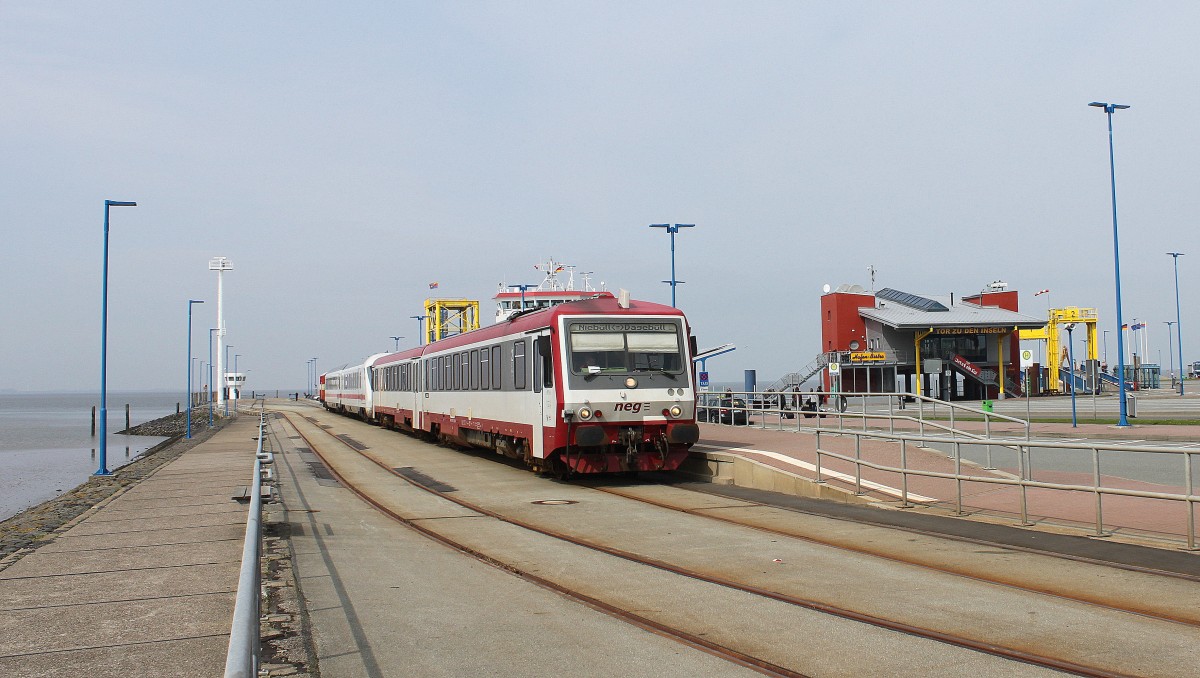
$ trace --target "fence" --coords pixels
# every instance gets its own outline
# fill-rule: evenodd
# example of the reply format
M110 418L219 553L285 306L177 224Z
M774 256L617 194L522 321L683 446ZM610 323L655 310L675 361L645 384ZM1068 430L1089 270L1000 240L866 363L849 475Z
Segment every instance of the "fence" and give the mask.
M1195 490L1193 457L1200 454L1200 450L1166 447L1087 442L1031 441L1028 421L911 394L898 394L917 403L917 416L895 408L896 397L888 397L888 412L883 413L879 394L848 393L730 392L723 394L703 394L696 407L698 420L719 423L738 421L732 414L745 411L747 423L753 414L758 416L760 428L768 428L768 417L777 417L777 428L784 431L788 415L793 415L798 431L803 421L811 421L810 432L816 433L816 483L824 482L823 458L833 458L853 465L855 492L862 495L862 468L900 475L901 506L910 508L908 482L910 476L954 480L956 488L955 511L963 514L962 487L966 481L1019 487L1018 511L1022 525L1029 525L1028 490L1034 488L1094 495L1094 535L1104 537L1104 495L1123 496L1184 503L1186 510L1186 537L1188 550L1196 550L1195 505L1200 499ZM1135 454L1163 454L1181 458L1183 493L1140 490L1106 485L1101 470L1100 452L1117 452ZM1090 452L1092 469L1091 485L1042 481L1031 478L1033 448ZM963 473L961 450L963 443L986 446L985 470L993 470L993 449L998 448L1017 454L1017 477L986 476ZM954 473L912 468L908 466L908 444L940 444L953 446ZM865 460L861 458L862 442L869 439L899 443L899 467ZM842 454L822 447L822 436L854 437L854 455ZM991 439L992 420L1016 424L1020 438ZM957 428L966 414L984 419L984 436ZM895 432L897 422L916 423L916 435ZM888 420L888 431L868 429L868 420ZM802 404L798 410L783 400L799 394ZM845 419L861 420L862 428L846 426ZM926 428L949 433L945 436L927 436ZM836 425L822 425L822 418L837 418ZM935 419L940 408L950 423ZM868 398L875 398L876 411L870 411ZM819 396L827 397L826 407L819 405ZM849 405L857 400L857 410Z
M252 483L249 490L250 502L236 600L224 674L225 678L255 678L259 672L261 603L262 507L262 487L263 463L272 457L262 451L265 428L265 413L260 412L259 428Z

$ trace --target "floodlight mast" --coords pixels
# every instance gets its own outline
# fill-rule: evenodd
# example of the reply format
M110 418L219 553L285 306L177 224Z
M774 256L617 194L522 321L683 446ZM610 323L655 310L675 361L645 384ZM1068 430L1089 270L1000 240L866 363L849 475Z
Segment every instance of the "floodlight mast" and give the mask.
M217 272L218 280L217 311L217 371L218 387L216 391L218 409L224 401L225 381L225 372L227 360L223 360L224 352L223 347L226 333L223 315L223 272L233 270L232 264L227 257L215 257L209 260L208 269Z

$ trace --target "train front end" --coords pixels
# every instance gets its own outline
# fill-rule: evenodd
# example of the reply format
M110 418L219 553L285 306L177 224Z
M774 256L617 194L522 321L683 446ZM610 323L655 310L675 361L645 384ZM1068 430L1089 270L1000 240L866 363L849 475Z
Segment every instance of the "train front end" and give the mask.
M621 309L612 315L562 316L555 345L559 352L561 408L557 423L559 429L554 450L558 463L573 473L649 471L671 471L679 467L700 435L695 420L695 392L692 378L689 335L686 320L676 309L635 301L639 309Z

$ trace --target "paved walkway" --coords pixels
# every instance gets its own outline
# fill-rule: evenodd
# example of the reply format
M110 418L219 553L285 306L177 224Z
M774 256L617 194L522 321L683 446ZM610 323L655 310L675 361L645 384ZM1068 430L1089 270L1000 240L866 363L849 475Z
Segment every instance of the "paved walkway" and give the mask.
M253 470L257 417L241 417L138 484L95 507L53 535L46 544L0 571L0 677L64 676L114 677L215 676L223 672L238 578L247 507L230 499L235 486L248 484Z

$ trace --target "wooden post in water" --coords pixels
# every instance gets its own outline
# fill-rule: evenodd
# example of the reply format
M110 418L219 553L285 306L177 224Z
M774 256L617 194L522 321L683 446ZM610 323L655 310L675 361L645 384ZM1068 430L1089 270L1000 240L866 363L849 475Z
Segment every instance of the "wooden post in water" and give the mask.
M126 431L131 428L130 423L130 405L127 403L125 406L125 408Z
M96 433L96 406L93 405L91 409L91 437L95 437Z

